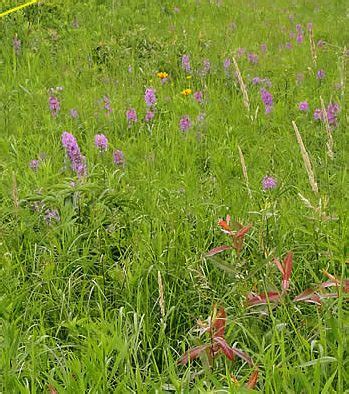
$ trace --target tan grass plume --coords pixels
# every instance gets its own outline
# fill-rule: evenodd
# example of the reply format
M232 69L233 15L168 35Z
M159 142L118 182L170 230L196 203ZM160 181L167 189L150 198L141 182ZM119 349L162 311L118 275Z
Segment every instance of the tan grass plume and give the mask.
M313 170L311 164L308 153L307 152L295 121L292 121L292 123L296 136L298 144L299 145L302 156L306 170L311 188L312 189L314 193L318 193L318 187Z
M243 103L249 112L250 110L250 104L248 95L245 84L244 83L239 67L235 57L233 57L233 62L235 67L236 73L240 87L241 90L243 95Z

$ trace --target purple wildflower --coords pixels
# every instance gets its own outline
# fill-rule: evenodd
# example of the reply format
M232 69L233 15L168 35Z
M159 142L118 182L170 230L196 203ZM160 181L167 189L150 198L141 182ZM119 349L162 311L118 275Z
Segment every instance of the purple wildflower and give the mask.
M149 122L153 119L155 115L154 111L149 110L146 112L145 119L144 117L145 122Z
M183 55L182 58L182 67L186 72L190 72L191 70L190 60L189 55Z
M55 222L59 222L60 220L60 216L57 210L53 209L53 210L48 209L45 213L45 220L47 224L52 224Z
M302 33L298 33L297 36L296 41L297 39L297 43L299 43L299 44L303 42L303 34Z
M327 111L326 109L327 115L328 123L333 126L335 126L337 122L337 115L340 110L340 106L336 103L330 103L327 107Z
M188 130L191 126L192 125L190 119L188 115L184 115L180 120L179 124L180 128L183 132Z
M133 124L131 123L136 123L138 120L136 112L137 111L133 108L131 108L126 111L126 115L128 122L129 125Z
M37 171L40 163L40 161L36 159L34 159L30 161L29 166L33 171Z
M248 56L248 61L252 64L257 64L258 62L258 57L257 55L253 53L249 53Z
M145 90L144 99L147 107L152 107L156 102L156 98L154 89L150 88L148 88Z
M302 32L302 26L299 24L297 24L296 27L297 32L300 33Z
M123 165L125 164L125 160L124 153L120 150L115 150L113 154L114 164L120 166L118 165Z
M252 80L252 84L255 85L257 85L261 83L262 79L259 77L254 77Z
M106 111L106 114L109 115L112 111L111 104L110 100L108 96L104 96L103 99L103 106Z
M193 94L195 95L193 95L196 101L201 104L203 101L203 93L200 91L198 91Z
M312 32L313 28L313 25L310 21L307 25L307 28L308 32Z
M236 53L237 55L237 57L241 57L242 56L245 54L246 50L245 48L238 48Z
M78 113L76 109L71 109L70 112L70 116L74 119L76 119L78 117Z
M228 58L226 58L223 63L223 68L224 66L225 71L229 71L228 70L231 65L231 60Z
M261 96L261 98L265 106L265 111L266 113L270 113L272 109L273 103L273 99L272 94L268 91L266 89L262 88L260 92Z
M322 120L323 118L323 113L321 109L315 109L314 114L313 113L314 120Z
M13 39L13 48L17 56L20 53L21 49L21 40L19 39L18 38L16 34Z
M300 111L304 111L305 112L309 110L309 105L307 101L303 101L299 103L298 107Z
M288 42L285 44L285 48L288 49L292 49L293 45L292 47L292 43Z
M209 60L208 59L204 59L203 62L203 67L201 71L201 75L205 76L206 75L209 73L211 66L211 64Z
M325 78L325 71L323 69L319 69L321 70L318 70L316 76L317 74L317 79L321 80Z
M73 171L77 173L78 177L84 176L87 172L86 163L86 158L81 154L80 149L74 136L70 133L65 131L62 135L62 144L66 151L68 157L71 163L71 167Z
M107 137L103 134L98 134L96 135L95 136L95 143L96 147L100 149L100 151L106 151L108 147L108 141Z
M59 100L55 97L54 96L50 96L49 99L49 106L51 113L52 116L55 117L57 116L59 111L60 111L60 104Z
M262 181L262 186L263 190L267 190L274 189L277 187L277 183L276 179L270 176L265 176Z
M261 47L261 52L264 53L268 52L267 51L267 46L264 42L262 45L261 43L260 49Z

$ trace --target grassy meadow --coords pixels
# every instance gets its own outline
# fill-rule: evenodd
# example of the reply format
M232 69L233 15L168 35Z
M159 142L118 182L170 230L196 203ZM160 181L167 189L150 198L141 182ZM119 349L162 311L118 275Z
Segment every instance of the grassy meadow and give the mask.
M344 0L162 0L46 0L0 18L0 393L7 393L235 393L349 393L349 179L348 85L349 71L349 3ZM0 13L20 2L5 0L0 3Z

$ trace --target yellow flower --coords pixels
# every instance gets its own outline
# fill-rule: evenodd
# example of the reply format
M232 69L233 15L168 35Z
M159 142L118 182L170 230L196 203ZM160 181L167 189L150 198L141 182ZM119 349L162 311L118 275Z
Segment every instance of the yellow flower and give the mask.
M192 78L192 77L193 76L190 75L186 76L186 80L187 78L188 80Z
M192 90L190 89L186 89L182 91L181 94L185 96L187 96L191 94L192 94Z
M159 72L156 74L158 78L163 79L167 78L168 77L168 73L164 72Z

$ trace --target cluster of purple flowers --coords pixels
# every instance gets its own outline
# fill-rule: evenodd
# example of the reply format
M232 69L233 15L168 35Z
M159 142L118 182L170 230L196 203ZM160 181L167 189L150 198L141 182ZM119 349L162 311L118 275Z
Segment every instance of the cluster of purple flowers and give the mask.
M110 100L108 96L104 96L103 99L103 106L105 110L107 115L110 115L112 111L111 104Z
M115 152L114 150L113 157L115 165L121 166L125 164L125 160L124 153L120 150L116 150Z
M265 111L266 113L270 113L272 109L273 105L273 99L272 94L268 91L266 89L262 88L260 92L261 96L261 98L265 106Z
M98 149L100 149L100 151L106 151L108 147L108 141L107 137L103 134L97 134L95 137L95 144Z
M296 39L297 43L302 43L303 41L303 30L301 25L299 24L297 24L296 27L297 33L297 37Z
M307 101L303 101L299 103L298 107L300 111L307 112L309 109L309 105Z
M340 112L340 108L339 104L335 103L330 103L325 110L325 114L322 109L315 109L314 114L314 119L324 121L325 119L325 115L327 116L328 124L334 127L335 127L337 123L337 117L339 110Z
M145 91L144 98L146 105L149 108L155 105L157 100L156 99L155 93L154 89L150 88L147 88Z
M252 64L258 64L258 58L257 54L253 53L248 53L247 57L249 62Z
M203 93L201 91L197 91L193 93L195 94L193 95L195 100L200 104L203 103Z
M60 103L57 97L54 96L50 96L49 99L49 108L53 117L56 117L58 114L60 110Z
M47 224L52 224L55 222L59 222L60 220L60 216L57 210L55 209L47 209L45 213L45 220Z
M271 87L272 85L272 84L269 78L265 78L255 77L252 80L252 84L255 85L263 85L267 87Z
M184 115L180 120L179 124L180 128L183 132L187 131L191 126L192 124L188 115Z
M182 58L182 67L185 71L189 73L191 70L190 60L189 55L183 55Z
M321 70L318 70L316 75L317 77L317 79L321 80L325 78L325 74L326 75L324 70L320 69Z
M154 107L157 101L154 89L150 88L148 88L145 90L144 99L147 107L147 111L144 119L146 123L147 122L150 122L154 117L155 116Z
M277 183L276 179L270 176L265 176L262 181L262 186L263 190L267 190L274 189L277 187Z
M37 171L39 167L40 161L36 159L32 159L34 160L31 160L29 164L29 168L33 170L33 171Z
M204 59L203 62L203 67L200 73L202 76L206 76L209 72L211 68L211 64L209 60L208 59Z
M71 109L70 112L70 116L74 119L78 118L78 111L75 109Z
M128 123L129 126L134 123L136 123L138 120L137 114L135 109L134 108L130 108L126 111L126 115Z
M76 140L74 136L70 133L65 131L62 135L62 144L66 151L68 157L70 161L72 170L80 177L86 175L87 171L86 162L86 158L81 154L80 149Z

